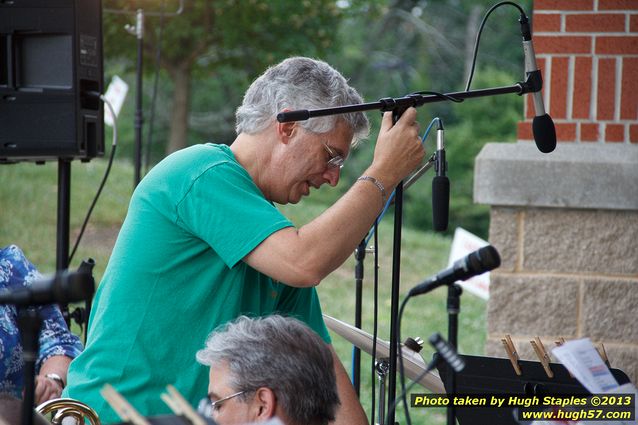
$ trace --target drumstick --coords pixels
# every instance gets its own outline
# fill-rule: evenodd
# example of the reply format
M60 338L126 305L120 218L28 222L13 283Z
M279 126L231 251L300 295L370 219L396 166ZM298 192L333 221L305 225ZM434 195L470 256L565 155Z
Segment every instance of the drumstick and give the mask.
M131 422L134 425L151 425L131 404L127 402L125 398L112 386L109 384L105 384L100 393L103 397L123 421Z

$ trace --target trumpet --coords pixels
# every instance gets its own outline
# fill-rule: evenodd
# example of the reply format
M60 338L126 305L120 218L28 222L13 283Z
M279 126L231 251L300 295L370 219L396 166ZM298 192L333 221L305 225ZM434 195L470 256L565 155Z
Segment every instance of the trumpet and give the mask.
M76 424L84 424L86 418L91 425L101 425L101 422L97 413L89 406L77 400L70 398L58 398L56 399L49 400L37 406L36 411L41 414L44 415L55 412L51 420L52 425L61 425L63 420L66 418L74 418Z

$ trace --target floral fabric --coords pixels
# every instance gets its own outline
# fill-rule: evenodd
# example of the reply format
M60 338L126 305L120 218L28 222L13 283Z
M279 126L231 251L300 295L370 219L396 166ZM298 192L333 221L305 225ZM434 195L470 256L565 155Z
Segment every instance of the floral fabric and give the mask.
M9 393L21 399L24 381L23 372L22 346L17 323L18 311L14 305L0 305L0 392ZM35 307L43 321L39 336L39 354L36 365L37 372L45 360L53 356L62 355L74 358L82 351L82 345L78 337L70 332L57 305ZM34 265L27 259L19 247L12 245L0 249L0 291L11 290L24 286L29 286L33 281L42 277Z

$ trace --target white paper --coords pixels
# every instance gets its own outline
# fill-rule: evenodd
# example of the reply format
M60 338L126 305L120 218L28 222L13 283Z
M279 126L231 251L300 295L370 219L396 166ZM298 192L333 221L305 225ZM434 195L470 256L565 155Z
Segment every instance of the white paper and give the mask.
M452 266L455 261L489 244L488 242L469 232L457 226L455 230L449 258L448 267ZM474 277L465 281L458 282L465 290L486 300L489 299L489 293L490 273L488 272Z
M115 120L118 116L125 99L128 92L128 84L115 74L105 94L105 97L111 105L116 116L114 118L111 113L110 108L106 107L104 109L104 123L112 127Z
M558 347L553 348L552 352L572 375L592 394L599 394L616 389L619 385L600 356L598 352L588 338L570 341Z

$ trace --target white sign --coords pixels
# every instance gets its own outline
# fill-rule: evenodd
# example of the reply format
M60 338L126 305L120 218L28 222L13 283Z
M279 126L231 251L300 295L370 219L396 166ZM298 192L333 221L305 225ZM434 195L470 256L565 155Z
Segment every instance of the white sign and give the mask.
M457 226L455 230L449 258L448 267L452 266L455 261L477 250L482 247L489 245L488 242ZM489 299L489 293L490 273L489 272L474 277L465 281L458 282L464 289L486 300Z
M114 121L118 116L125 99L128 92L128 84L115 74L105 94L105 97L112 107L115 113L115 117L112 116L110 108L105 107L104 112L104 123L113 128Z

